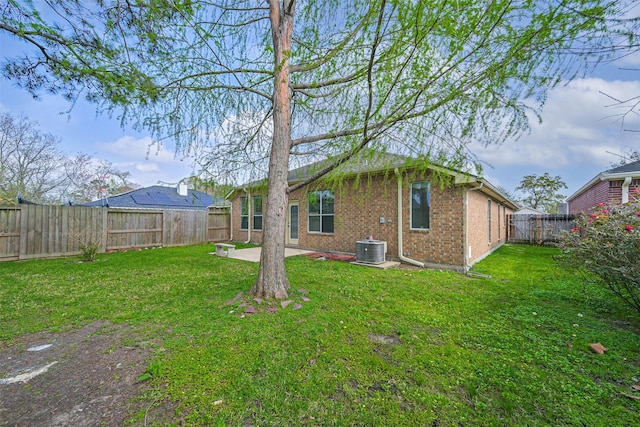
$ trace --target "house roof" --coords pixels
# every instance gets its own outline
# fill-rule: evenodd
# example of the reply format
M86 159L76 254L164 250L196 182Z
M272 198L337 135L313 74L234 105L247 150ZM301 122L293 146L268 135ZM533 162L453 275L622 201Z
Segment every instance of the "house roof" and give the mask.
M186 196L181 196L176 188L157 185L138 189L119 194L84 204L82 206L91 206L121 208L173 209L206 209L210 206L216 204L224 204L223 200L200 191L189 189Z
M525 206L520 208L518 211L514 212L514 214L525 214L544 215L548 213L541 210Z
M398 154L371 150L364 150L348 161L335 168L331 173L335 175L353 175L361 173L366 173L379 172L392 169L398 167L404 167L411 159L406 156ZM289 183L295 183L307 179L324 167L333 163L333 159L328 158L289 171L288 177Z
M604 171L598 174L570 196L567 200L570 201L576 198L585 191L592 187L595 183L602 181L621 180L628 177L635 178L640 178L640 160L628 163L621 166Z
M621 173L640 173L640 160L632 162L623 165L609 170L604 173L606 173L610 175L613 175Z
M423 161L399 154L368 150L340 165L331 172L335 176L343 176L356 175L362 173L380 173L396 169L406 169L425 166ZM472 174L463 172L429 163L428 169L451 175L454 179L454 183L460 185L475 185L474 189L478 190L505 204L511 209L518 210L519 206L498 188L494 186L485 179ZM303 181L332 162L332 159L325 159L288 171L288 183L293 184ZM256 187L267 184L265 179L248 183L235 189ZM234 189L227 197L233 197Z

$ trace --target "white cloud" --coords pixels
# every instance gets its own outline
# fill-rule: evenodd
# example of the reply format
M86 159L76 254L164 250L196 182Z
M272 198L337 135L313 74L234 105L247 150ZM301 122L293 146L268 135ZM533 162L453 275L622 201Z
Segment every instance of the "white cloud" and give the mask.
M137 163L133 164L133 166L137 171L145 173L152 172L159 172L160 168L158 164L154 163Z
M640 95L640 81L609 81L598 78L586 78L576 80L551 92L542 111L542 123L532 120L531 133L523 135L519 140L483 147L479 144L472 144L471 149L480 159L494 167L486 169L486 176L493 183L509 190L516 187L523 175L548 173L560 175L569 186L568 194L576 190L599 172L609 169L612 162L619 160L612 153L623 153L630 149L638 148L638 133L622 130L621 114L628 110L629 105L617 105L612 98L624 100ZM624 128L640 130L640 119L634 115L625 117Z
M191 164L190 159L179 159L170 148L164 145L154 144L152 138L148 136L138 138L126 135L111 143L100 143L96 145L99 150L98 157L108 159L119 169L130 172L132 181L144 186L154 185L160 182L167 183L176 183L192 174L193 170L188 166Z
M640 95L640 82L610 81L590 78L578 80L558 88L551 93L542 112L542 123L532 122L530 134L523 135L519 140L483 148L476 144L471 148L480 158L496 167L504 166L523 165L552 168L573 167L578 163L604 164L611 161L611 156L606 151L621 152L637 145L637 134L623 131L621 114L628 110L628 106L618 106L610 97L622 99ZM640 121L633 114L625 118L624 127L631 129L640 129Z
M171 152L163 145L159 145L153 142L152 138L148 136L137 138L128 135L118 139L114 142L97 144L99 149L116 157L142 159L149 159L161 163L170 163L176 160L175 155Z

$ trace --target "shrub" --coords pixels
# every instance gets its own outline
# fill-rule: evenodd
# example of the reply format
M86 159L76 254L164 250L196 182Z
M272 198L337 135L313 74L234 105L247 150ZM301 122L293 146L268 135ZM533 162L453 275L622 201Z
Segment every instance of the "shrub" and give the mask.
M95 259L97 254L100 247L99 243L91 240L85 242L80 242L79 247L81 251L81 255L82 261L89 262L93 262Z
M93 262L96 258L96 256L101 247L101 239L99 238L92 237L92 233L85 227L81 224L79 219L74 219L74 226L70 229L69 234L71 239L76 241L80 250L81 260L84 262Z
M594 208L593 213L580 215L576 221L577 226L570 231L563 234L560 245L563 253L562 258L565 264L579 273L589 282L599 285L611 291L640 313L640 195L638 190L630 190L630 202L623 204L599 204Z

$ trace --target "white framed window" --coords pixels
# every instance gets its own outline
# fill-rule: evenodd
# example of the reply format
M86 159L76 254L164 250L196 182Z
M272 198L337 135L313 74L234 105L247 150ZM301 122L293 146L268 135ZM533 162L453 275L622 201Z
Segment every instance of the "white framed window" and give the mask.
M262 196L253 196L253 209L252 213L253 221L253 230L262 230L263 226L262 200Z
M411 219L411 229L430 229L430 181L420 181L411 183L411 207L410 211Z
M243 230L248 230L249 226L249 214L248 216L249 210L248 197L241 197L240 200L240 229Z
M334 233L334 203L335 199L333 190L322 190L318 191L310 192L308 196L308 232L325 233Z

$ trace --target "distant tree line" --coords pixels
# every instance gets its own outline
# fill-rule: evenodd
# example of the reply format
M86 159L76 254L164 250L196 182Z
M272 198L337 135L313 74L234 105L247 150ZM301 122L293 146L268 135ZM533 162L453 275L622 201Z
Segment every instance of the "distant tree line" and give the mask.
M23 115L16 117L8 113L2 113L0 117L0 204L16 204L19 199L23 202L58 204L73 203L78 204L138 187L130 181L130 173L118 169L109 161L99 160L88 154L80 153L69 157L60 148L60 139L52 134L41 131L38 124Z

